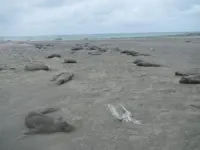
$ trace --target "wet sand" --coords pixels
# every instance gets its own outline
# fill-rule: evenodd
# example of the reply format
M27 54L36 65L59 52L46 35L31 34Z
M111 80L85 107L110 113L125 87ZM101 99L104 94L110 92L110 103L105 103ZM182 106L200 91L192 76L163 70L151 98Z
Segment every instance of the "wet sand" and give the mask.
M48 41L32 42L28 41L20 42L8 41L10 42L0 43L0 66L6 65L17 69L15 70L0 70L0 149L5 150L61 150L65 149L70 150L129 150L133 149L138 150L198 150L200 147L200 109L191 106L191 105L200 106L200 85L182 85L178 83L180 78L174 75L175 71L200 67L200 37L155 37L153 38L115 39L94 41L87 40L77 41ZM70 123L78 126L75 132L69 133L58 133L47 135L35 135L20 140L18 139L26 128L24 126L24 118L28 112L45 106L50 107L60 107L61 111L54 114L56 116L62 115ZM82 44L88 42L96 45L107 44L109 48L119 47L122 50L132 50L143 53L149 54L152 56L140 56L134 57L125 55L113 50L109 50L101 55L88 55L86 51L81 50L71 55L70 49L75 44ZM121 103L133 114L133 118L142 121L140 125L116 121L108 109L107 104L115 105ZM66 71L75 73L73 80L63 85L59 86L50 81L53 75ZM139 67L132 63L137 58L149 59L167 66L165 67L147 68L143 67ZM23 70L24 66L31 62L44 63L50 67L52 71L45 71L27 72ZM46 49L36 49L34 43L49 43L55 45ZM74 64L63 64L63 59L74 59L78 62ZM61 55L61 58L46 59L45 57L55 53ZM184 42L188 40L192 42Z

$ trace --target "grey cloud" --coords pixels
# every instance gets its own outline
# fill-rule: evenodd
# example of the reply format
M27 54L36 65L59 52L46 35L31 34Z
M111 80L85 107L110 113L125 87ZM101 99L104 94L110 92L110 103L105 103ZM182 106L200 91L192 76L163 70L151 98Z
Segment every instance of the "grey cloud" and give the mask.
M71 34L75 33L77 34L90 33L123 32L144 32L167 31L196 30L200 30L200 0L151 0L153 1L145 0L74 0L36 0L32 1L26 0L8 0L3 2L0 8L0 32L6 35L29 35L52 34ZM10 30L5 31L1 31L6 28Z
M41 7L58 7L64 5L66 2L66 0L46 0L44 1L43 1L39 4L36 6Z

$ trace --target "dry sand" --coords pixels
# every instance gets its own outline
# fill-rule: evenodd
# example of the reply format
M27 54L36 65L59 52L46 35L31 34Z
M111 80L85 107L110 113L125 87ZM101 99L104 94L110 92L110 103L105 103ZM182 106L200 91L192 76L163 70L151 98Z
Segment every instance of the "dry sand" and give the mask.
M195 108L190 106L191 104L200 106L200 85L182 85L178 83L179 77L174 77L174 72L180 70L200 67L200 37L156 37L151 38L116 39L93 41L68 41L32 42L28 41L22 42L11 42L0 43L0 66L16 67L16 70L6 70L0 71L0 149L3 150L132 150L200 150L200 109ZM58 133L47 135L35 135L19 140L18 137L20 137L25 129L24 124L24 117L28 112L45 106L62 108L62 111L55 113L54 116L62 114L69 123L74 124L79 127L72 133ZM118 52L109 50L101 55L89 55L84 51L79 51L74 54L70 54L70 48L76 43L81 44L87 42L97 45L108 44L108 47L118 47L123 50L133 50L152 55L148 56L133 57L125 55ZM116 121L107 108L108 104L116 105L121 102L133 115L135 119L141 120L142 124L123 123ZM73 72L75 76L73 80L63 85L59 86L51 82L52 76L63 71ZM138 67L131 62L140 57L148 59L167 65L167 67L153 68ZM24 66L31 62L39 62L47 64L52 70L48 71L26 72L23 70ZM54 48L50 47L46 49L36 49L33 43L49 43L54 44ZM73 59L77 60L78 64L62 64L63 59ZM45 57L53 53L60 54L62 58L45 59ZM193 42L184 42L190 40Z

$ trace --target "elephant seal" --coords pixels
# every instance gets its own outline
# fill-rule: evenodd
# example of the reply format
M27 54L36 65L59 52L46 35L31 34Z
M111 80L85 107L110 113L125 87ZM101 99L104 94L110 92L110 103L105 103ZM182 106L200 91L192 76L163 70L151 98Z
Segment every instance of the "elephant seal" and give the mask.
M121 51L120 53L133 56L139 56L139 53L134 51L124 50L125 51Z
M57 54L52 54L48 56L45 58L49 59L57 57L55 58L61 58L61 55Z
M148 67L161 67L162 65L154 63L149 62L139 59L138 59L133 62L133 63L137 65L137 66Z
M120 53L133 56L151 56L148 54L142 54L138 52L126 50L122 51Z
M49 71L50 69L47 65L43 64L29 64L31 65L26 65L24 69L26 71L41 71L39 70Z
M185 76L181 77L181 79L179 81L180 84L200 84L200 74L197 74L193 75Z
M175 76L188 76L192 75L199 74L198 72L190 71L176 71L175 74Z
M73 59L64 59L63 63L77 63L77 61Z
M84 48L81 44L77 44L70 49L73 51L83 50Z
M46 115L46 114L54 112L58 110L57 108L48 108L42 111L35 111L29 112L27 116L25 118L25 123L24 121L25 126L30 130L26 132L24 132L25 135L34 134L44 134L60 132L71 132L75 129L74 126L73 126L69 124L60 117L59 119L55 119L52 117Z
M55 74L51 80L52 81L56 81L57 85L61 85L66 83L72 80L74 76L74 74L69 72L64 72L60 73L56 75Z

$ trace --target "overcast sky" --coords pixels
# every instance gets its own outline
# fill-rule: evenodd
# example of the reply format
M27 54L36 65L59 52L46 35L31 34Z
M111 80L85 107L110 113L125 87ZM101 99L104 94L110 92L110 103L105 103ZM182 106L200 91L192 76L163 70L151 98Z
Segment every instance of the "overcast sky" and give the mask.
M17 35L21 36L28 35L43 35L62 34L60 35L69 34L102 33L149 32L162 32L185 31L200 31L200 0L0 0L0 36L8 36Z

